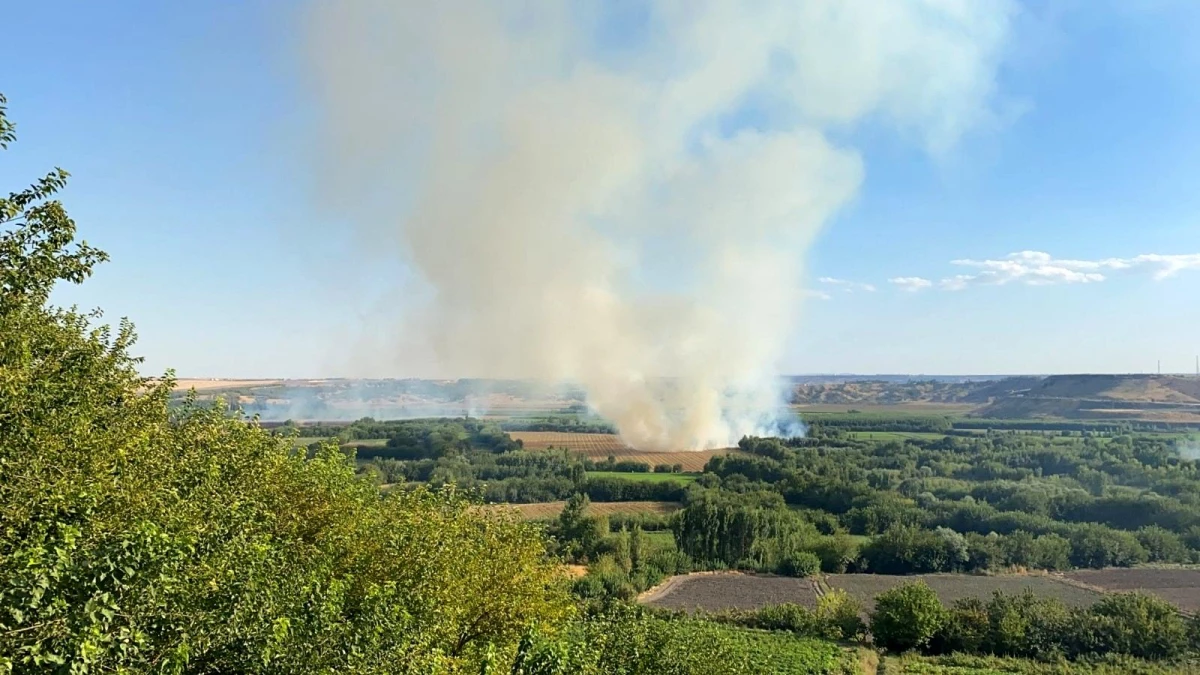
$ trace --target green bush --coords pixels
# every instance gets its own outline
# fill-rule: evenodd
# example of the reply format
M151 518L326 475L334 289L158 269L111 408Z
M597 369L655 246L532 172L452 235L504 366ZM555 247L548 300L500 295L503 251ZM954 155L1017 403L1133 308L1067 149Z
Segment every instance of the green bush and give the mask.
M784 560L779 570L780 573L788 576L805 578L813 576L817 574L821 571L821 560L814 553L807 551L800 551L789 556Z
M897 586L877 596L875 608L871 615L870 629L876 644L889 651L906 651L927 646L947 620L947 613L934 591L926 583L918 581Z
M75 224L51 195L65 184L66 173L58 170L26 190L0 198L0 671L31 673L147 672L244 673L267 672L447 673L478 670L488 649L512 657L522 634L544 623L564 621L572 609L539 530L500 513L479 513L452 490L395 491L383 497L370 479L356 476L353 463L331 442L309 459L286 439L225 413L224 406L185 405L170 412L171 377L155 382L138 376L132 327L124 321L116 331L95 325L98 316L47 306L56 282L82 282L105 255L83 244L74 245ZM12 140L0 96L0 146Z

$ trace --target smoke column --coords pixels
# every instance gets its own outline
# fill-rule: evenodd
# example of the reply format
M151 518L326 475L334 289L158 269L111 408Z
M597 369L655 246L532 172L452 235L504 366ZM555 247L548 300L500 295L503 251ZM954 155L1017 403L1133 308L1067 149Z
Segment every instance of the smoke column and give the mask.
M328 0L308 7L306 45L311 81L320 111L318 170L323 202L353 224L366 248L402 259L423 284L402 306L403 323L389 349L411 355L425 344L440 373L450 376L527 377L579 383L597 412L615 422L626 441L645 450L727 447L745 434L791 433L780 425L781 388L776 373L803 298L801 275L807 247L824 222L855 195L865 175L856 149L838 141L864 125L887 130L935 154L948 150L965 131L993 120L995 74L1015 8L1003 0L647 0L643 2L500 0Z

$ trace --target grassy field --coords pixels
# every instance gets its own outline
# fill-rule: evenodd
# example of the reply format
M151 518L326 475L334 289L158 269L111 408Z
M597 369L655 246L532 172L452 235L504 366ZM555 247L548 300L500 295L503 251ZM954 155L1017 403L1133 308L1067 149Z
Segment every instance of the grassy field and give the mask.
M697 478L697 474L681 473L626 472L606 471L588 471L585 475L589 478L605 478L620 479L639 482L653 482L657 483L670 482L694 482Z
M388 440L386 439L357 439L359 440L350 441L342 445L342 447L349 448L381 448L386 447Z
M591 502L586 513L593 516L610 515L618 513L647 513L668 514L680 509L681 505L676 502L630 501L626 502ZM556 518L565 506L566 501L556 501L543 503L525 504L496 504L483 507L489 509L516 509L524 519L537 520Z
M888 441L903 441L907 439L938 440L944 438L946 434L931 432L894 432L872 431L852 431L847 433L853 438L863 440Z

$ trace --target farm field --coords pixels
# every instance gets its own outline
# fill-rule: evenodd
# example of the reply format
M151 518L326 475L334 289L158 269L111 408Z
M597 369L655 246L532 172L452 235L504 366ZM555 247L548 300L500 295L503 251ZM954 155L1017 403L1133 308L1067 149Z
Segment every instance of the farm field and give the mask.
M555 432L527 431L509 432L509 436L515 440L521 441L525 449L531 450L553 448L565 449L591 457L604 457L611 453L627 452L631 450L616 434Z
M1194 568L1112 568L1100 570L1077 570L1063 575L1069 580L1111 592L1142 591L1156 595L1179 607L1181 611L1191 614L1200 611L1200 569Z
M516 440L521 440L526 449L562 448L592 459L602 459L612 456L619 460L643 462L652 466L662 464L674 465L679 464L684 472L701 473L707 461L714 456L740 452L735 449L727 449L686 452L647 452L630 448L615 434L572 433L560 432L510 432L510 436Z
M867 611L872 611L875 596L900 584L918 580L924 581L936 592L943 603L948 606L958 599L973 597L987 600L995 590L1011 594L1021 593L1028 589L1040 596L1058 598L1069 606L1087 607L1100 598L1101 593L1068 583L1059 578L1047 575L1009 575L981 576L962 574L932 574L907 576L862 574L826 575L825 582L829 587L842 589L859 600Z
M863 440L871 440L886 441L897 440L902 441L908 439L937 440L944 438L947 434L932 432L890 432L868 431L852 431L846 433L853 438Z
M653 482L657 483L668 482L681 482L685 483L694 482L697 478L697 474L685 473L664 473L640 472L594 471L588 471L585 475L589 478L605 478L620 479L641 482Z
M753 609L772 604L795 603L814 608L818 594L815 580L789 577L745 574L733 572L717 572L675 576L639 597L639 602L658 608L682 611L698 611L713 612L734 609Z
M678 510L682 506L676 502L636 501L625 502L593 502L589 505L586 513L591 516L601 516L622 513L645 513L668 514ZM523 518L530 520L539 520L556 518L565 506L566 501L555 501L542 503L520 504L500 504L490 505L485 508L500 509L516 509Z
M359 440L349 441L341 446L345 448L383 448L387 446L388 439L357 439Z

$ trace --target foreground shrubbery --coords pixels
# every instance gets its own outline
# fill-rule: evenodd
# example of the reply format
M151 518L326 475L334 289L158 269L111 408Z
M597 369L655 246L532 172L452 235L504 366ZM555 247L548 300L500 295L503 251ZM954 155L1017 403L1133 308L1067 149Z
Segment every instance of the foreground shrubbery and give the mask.
M250 673L254 672L477 673L485 662L512 662L523 634L567 620L573 609L539 530L500 516L475 513L453 490L400 492L384 497L332 443L308 459L287 441L214 408L187 406L168 414L170 383L142 380L128 351L134 332L125 322L116 333L93 326L96 316L48 307L49 294L58 281L80 282L105 255L73 241L75 226L52 195L67 177L59 170L28 189L0 201L0 672L41 673L125 672ZM0 148L13 138L0 108Z
M801 638L785 633L740 628L702 620L681 618L661 619L639 610L620 610L575 623L556 636L535 638L525 642L512 672L530 675L653 675L669 673L675 675L734 675L764 673L779 675L853 674L858 672L854 654L826 641ZM488 670L487 673L508 674L509 670Z
M1083 659L1075 662L1060 660L1040 661L1025 659L956 655L931 657L907 654L903 656L885 659L878 671L881 675L1192 675L1200 670L1200 666L1186 662L1178 663L1150 662L1120 655L1105 657Z
M1028 591L1019 595L994 594L991 600L961 599L948 609L941 604L935 592L921 581L896 587L878 596L870 627L875 643L890 651L922 650L929 653L962 653L1040 659L1081 659L1113 654L1152 660L1177 659L1199 648L1197 626L1189 624L1170 603L1154 596L1140 593L1108 594L1087 609L1070 608L1056 598L1040 597Z

